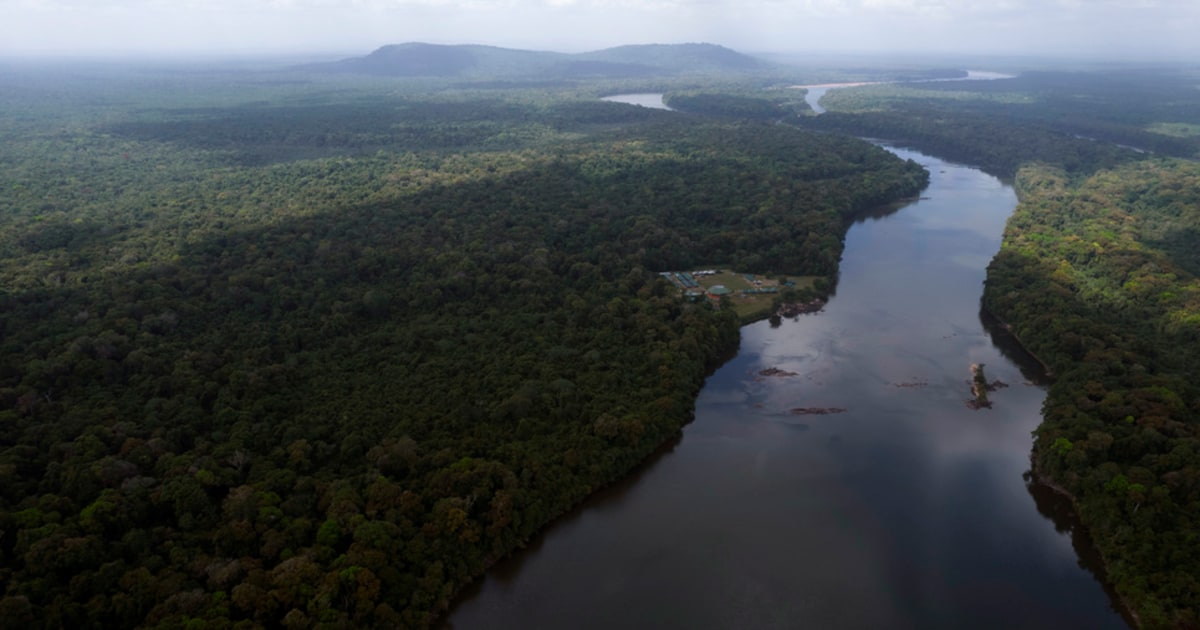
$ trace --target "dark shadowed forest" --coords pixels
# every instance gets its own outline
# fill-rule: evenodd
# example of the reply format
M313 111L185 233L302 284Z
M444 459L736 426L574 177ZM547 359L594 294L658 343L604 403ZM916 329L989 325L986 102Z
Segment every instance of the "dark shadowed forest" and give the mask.
M6 76L0 123L0 429L0 620L6 625L131 627L429 626L459 588L590 493L620 477L686 424L705 374L737 348L739 320L731 311L685 302L656 271L716 262L757 273L819 275L831 286L850 215L918 192L928 180L923 169L858 139L751 121L710 119L600 102L571 90L490 90L321 78L267 81L252 77L121 75L92 79L13 72Z

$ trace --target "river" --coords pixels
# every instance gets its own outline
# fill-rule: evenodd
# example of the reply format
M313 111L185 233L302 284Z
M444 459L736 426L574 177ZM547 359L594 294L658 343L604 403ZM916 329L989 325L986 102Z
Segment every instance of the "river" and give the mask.
M963 77L928 79L908 81L837 83L806 85L798 85L792 87L806 89L805 100L815 114L821 114L825 112L825 108L820 105L820 101L829 90L843 88L890 83L896 83L905 85L910 84L967 81L994 80L1015 78L1015 75L990 71L967 71L967 76Z
M675 111L664 103L663 93L634 93L632 94L621 94L603 97L601 100L634 105L656 109Z
M981 318L979 301L986 268L1017 199L1011 187L979 171L907 150L889 149L928 167L933 179L920 201L860 219L848 232L836 294L823 311L772 326L766 321L743 327L739 353L709 378L697 400L695 421L684 428L681 438L625 483L600 494L550 528L526 550L500 564L453 609L449 622L456 629L493 628L1126 628L1088 564L1087 544L1073 540L1062 501L1027 485L1032 430L1038 425L1044 392L1031 359L989 333ZM967 407L971 363L984 363L987 376L1009 385L992 393L993 409L972 410ZM829 415L795 415L790 410L813 407L846 409ZM774 367L795 375L763 377L758 372Z

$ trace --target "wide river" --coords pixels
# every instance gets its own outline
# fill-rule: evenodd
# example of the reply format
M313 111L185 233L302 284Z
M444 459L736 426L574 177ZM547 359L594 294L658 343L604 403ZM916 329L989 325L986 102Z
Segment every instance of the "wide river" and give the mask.
M1023 480L1044 394L1033 362L981 320L980 297L987 263L999 247L1002 229L1016 202L1013 189L989 175L911 151L891 149L928 167L933 181L920 200L861 220L848 231L837 292L824 311L772 326L766 321L744 327L739 354L709 378L697 400L695 421L684 428L681 438L626 482L595 497L554 525L527 549L497 566L451 613L453 628L608 628L1122 628L1126 625L1090 569L1088 545L1077 537L1062 500ZM992 393L993 409L971 410L967 405L971 363L986 363L986 375L1010 385ZM815 407L847 410L826 415L796 415L790 410ZM767 368L780 368L793 376L761 376Z

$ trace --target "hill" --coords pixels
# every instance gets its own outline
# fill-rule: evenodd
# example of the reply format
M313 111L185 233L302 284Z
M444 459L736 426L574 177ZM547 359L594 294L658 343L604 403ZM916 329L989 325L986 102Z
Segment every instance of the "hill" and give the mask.
M302 69L322 72L401 77L524 79L533 78L562 80L588 78L624 78L688 74L759 71L774 68L772 64L718 45L700 43L635 45L623 46L585 53L572 54L543 51L533 51L476 45L440 45L414 42L380 47L367 55L328 63L307 65Z
M656 44L619 46L576 56L585 59L611 63L646 66L675 73L750 71L768 70L775 67L769 62L746 55L722 46L704 43L687 43L667 45Z
M518 50L476 45L440 45L414 42L380 47L366 56L350 58L327 64L312 64L305 68L329 72L401 77L459 77L470 74L489 75L531 74L563 63L560 53Z

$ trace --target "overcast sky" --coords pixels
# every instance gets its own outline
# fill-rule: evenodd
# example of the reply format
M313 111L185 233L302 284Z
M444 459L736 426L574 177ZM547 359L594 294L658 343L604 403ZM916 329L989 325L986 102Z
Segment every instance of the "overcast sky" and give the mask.
M573 52L631 43L713 42L748 52L792 51L1049 54L1075 57L1196 59L1200 52L1200 0L0 0L0 56L55 54L201 53L223 55L269 52L367 52L383 44L407 42L470 43Z

